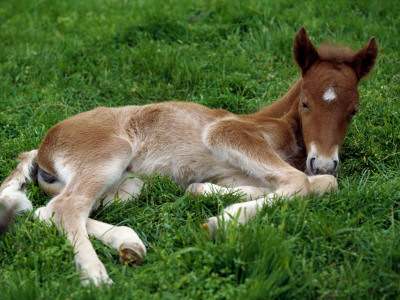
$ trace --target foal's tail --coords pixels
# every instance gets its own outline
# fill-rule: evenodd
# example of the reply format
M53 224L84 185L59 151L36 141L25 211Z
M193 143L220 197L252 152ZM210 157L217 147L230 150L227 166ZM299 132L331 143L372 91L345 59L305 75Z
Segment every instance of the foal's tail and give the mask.
M38 168L37 157L37 150L31 150L33 151L21 153L18 158L19 162L16 168L5 180L0 187L0 203L5 206L5 210L0 213L0 232L5 231L12 219L12 218L16 213L27 212L31 211L33 208L31 201L27 198L26 191L26 185L27 181L37 181Z

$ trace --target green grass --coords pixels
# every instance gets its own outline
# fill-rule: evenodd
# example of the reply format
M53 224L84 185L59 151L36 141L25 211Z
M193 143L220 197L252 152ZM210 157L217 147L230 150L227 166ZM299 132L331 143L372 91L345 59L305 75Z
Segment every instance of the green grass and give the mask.
M96 107L151 103L172 100L191 101L240 113L249 113L278 99L298 78L299 73L292 58L291 46L295 32L304 25L315 44L329 40L359 49L374 35L380 46L379 60L369 79L360 84L360 111L350 127L341 154L341 168L338 175L339 190L326 198L297 199L291 202L283 201L263 210L248 225L219 232L214 244L200 228L202 222L229 204L239 201L239 195L189 196L166 178L160 176L148 181L148 187L137 202L124 205L115 204L94 212L93 217L104 222L127 225L135 229L149 249L144 265L132 269L118 263L118 252L93 239L93 244L114 282L109 288L81 287L74 265L72 247L54 227L46 228L28 215L18 216L9 232L0 237L0 293L2 299L89 299L160 298L165 299L357 298L395 298L400 294L400 148L400 72L400 14L400 1L335 1L177 0L97 1L21 0L0 2L0 181L4 180L17 164L16 157L19 152L37 148L48 129L65 118ZM31 186L28 193L36 208L43 205L50 199L37 187Z

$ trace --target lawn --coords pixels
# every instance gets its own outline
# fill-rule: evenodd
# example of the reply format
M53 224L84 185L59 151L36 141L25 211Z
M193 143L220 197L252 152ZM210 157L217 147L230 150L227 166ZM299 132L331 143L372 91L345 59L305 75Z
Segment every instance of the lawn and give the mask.
M265 207L248 225L219 231L214 244L200 226L208 217L218 214L222 208L241 200L238 194L201 196L187 195L167 178L159 175L147 180L147 187L137 201L123 205L116 203L92 213L93 218L109 223L130 226L136 230L149 250L143 266L130 268L119 263L117 252L94 238L92 242L115 284L107 288L81 287L74 263L72 246L56 228L43 226L29 214L18 216L7 233L0 237L0 299L221 299L394 298L400 294L400 36L400 1L358 1L234 0L139 0L135 1L99 0L72 1L50 0L0 1L0 182L16 167L18 153L38 148L47 130L65 118L96 107L153 103L174 100L195 102L241 114L250 113L279 99L296 81L300 74L292 58L292 42L296 31L304 25L315 45L328 40L359 50L373 35L377 39L380 51L377 63L370 76L360 84L360 112L353 120L340 154L341 164L338 174L339 189L326 198L318 196L307 199L281 200L271 207ZM43 206L50 199L33 183L29 188L29 196L35 207Z

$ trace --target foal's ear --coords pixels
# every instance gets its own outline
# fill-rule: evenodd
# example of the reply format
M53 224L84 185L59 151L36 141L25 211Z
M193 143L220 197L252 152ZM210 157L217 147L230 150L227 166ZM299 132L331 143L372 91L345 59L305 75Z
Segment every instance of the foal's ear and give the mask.
M370 39L370 40L364 47L353 56L352 65L355 70L356 73L359 80L368 75L375 63L377 57L378 51L378 46L376 41L374 37Z
M318 60L319 56L317 50L311 42L304 27L297 32L297 33L294 39L294 45L293 47L294 57L302 72L303 76L305 73L314 62Z

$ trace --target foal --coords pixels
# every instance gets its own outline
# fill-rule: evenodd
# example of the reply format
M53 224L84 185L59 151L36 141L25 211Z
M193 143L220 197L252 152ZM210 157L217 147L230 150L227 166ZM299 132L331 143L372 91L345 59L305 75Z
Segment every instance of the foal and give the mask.
M262 205L273 202L275 196L307 195L313 190L322 193L338 186L333 175L339 165L338 153L351 120L358 110L359 97L357 87L359 80L367 75L374 65L378 52L377 43L373 37L359 52L354 53L347 48L321 47L318 52L309 39L304 28L296 34L294 41L294 57L301 71L302 78L277 102L252 115L236 115L224 110L210 109L197 104L176 102L116 108L100 108L71 117L50 129L38 150L22 153L16 170L5 180L0 189L0 201L7 207L19 211L32 209L32 204L25 195L24 184L27 180L38 181L45 191L55 197L45 206L35 212L43 221L51 218L59 228L65 230L67 237L75 247L75 259L77 267L81 270L82 283L87 284L92 281L96 285L111 282L88 237L92 235L119 250L121 262L140 264L146 253L145 245L131 228L122 226L116 227L89 218L90 212L97 207L103 197L107 203L117 192L122 201L134 198L139 194L143 184L141 180L131 177L131 173L150 175L156 172L168 175L178 184L192 192L203 193L215 190L222 192L237 190L246 193L246 199L251 201L235 204L225 209L221 217L229 222L231 216L237 217L240 223L245 223ZM204 226L211 231L218 227L217 217L211 217ZM303 170L314 176L307 177Z

